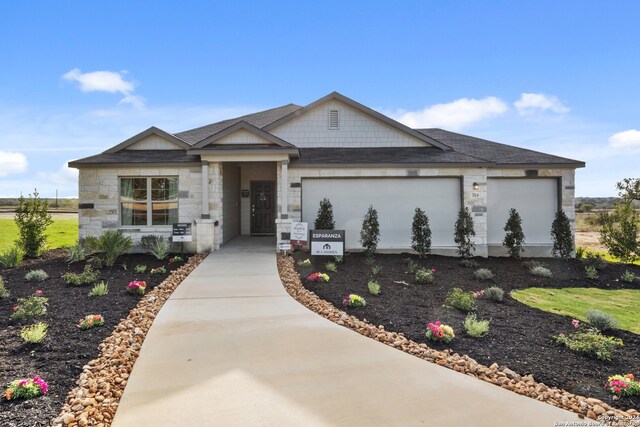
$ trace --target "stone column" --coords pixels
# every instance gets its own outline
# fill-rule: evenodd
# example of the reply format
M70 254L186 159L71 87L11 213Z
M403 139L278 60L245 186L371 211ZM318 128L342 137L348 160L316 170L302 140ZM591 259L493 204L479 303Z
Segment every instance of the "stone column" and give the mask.
M281 212L280 219L288 219L288 165L289 161L284 159L281 163L281 193Z
M201 217L203 219L210 219L209 206L209 161L202 161L202 194Z

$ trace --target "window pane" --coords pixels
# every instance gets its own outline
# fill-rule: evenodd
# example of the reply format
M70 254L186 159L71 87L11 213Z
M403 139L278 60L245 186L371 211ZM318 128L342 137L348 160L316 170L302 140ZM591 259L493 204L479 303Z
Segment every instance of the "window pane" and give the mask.
M138 225L147 226L147 206L146 202L141 203L129 202L121 202L121 225Z
M147 189L146 185L147 179L145 178L121 178L121 199L128 201L146 201L147 197Z
M168 225L173 223L178 222L178 202L152 202L152 225Z
M152 188L152 200L154 201L177 200L178 196L178 178L152 178L151 186Z

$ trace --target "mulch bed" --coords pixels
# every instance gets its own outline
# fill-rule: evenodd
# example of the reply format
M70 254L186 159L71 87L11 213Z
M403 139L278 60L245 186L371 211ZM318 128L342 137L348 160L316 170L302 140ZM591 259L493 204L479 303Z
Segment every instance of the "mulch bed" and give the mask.
M49 391L46 395L30 400L0 401L0 426L46 426L58 415L69 392L75 385L84 365L98 356L100 344L139 301L141 297L126 293L126 284L135 279L147 281L147 292L160 284L174 269L180 267L182 263L168 265L167 260L161 261L149 255L131 254L119 258L116 266L101 268L99 280L109 282L109 294L102 297L87 297L92 285L77 287L66 284L61 276L67 272L81 273L85 263L68 265L64 260L64 250L47 252L41 259L28 260L21 266L15 269L0 271L11 294L10 299L0 300L0 384L3 392L6 385L16 379L38 375L49 384ZM40 289L49 300L47 315L40 318L12 321L10 316L18 298L30 295ZM20 328L39 321L47 322L49 326L46 338L39 344L26 344L20 337ZM88 314L101 314L105 320L105 326L82 331L76 326L80 319ZM42 269L50 276L42 283L30 283L23 278L30 269ZM166 274L150 275L148 270L163 265L168 269ZM145 274L136 274L133 270L137 264L145 264L148 268Z
M297 267L305 287L341 309L344 296L354 292L367 300L366 307L344 309L349 313L375 325L383 325L385 329L403 333L407 338L439 350L450 349L454 352L468 355L484 365L496 364L508 367L522 375L532 374L537 381L580 395L599 399L621 409L640 409L640 398L624 398L616 402L602 386L609 375L632 373L640 374L640 336L626 331L617 331L611 334L624 340L624 347L616 350L610 362L589 358L571 351L553 342L550 336L573 331L570 318L549 313L526 306L508 296L510 291L532 287L555 288L578 287L596 287L606 289L640 289L640 283L629 284L618 280L626 269L640 275L640 267L611 264L594 280L584 279L584 265L578 260L536 259L554 272L553 278L542 278L531 275L523 262L507 258L474 259L483 268L488 268L496 275L493 281L479 281L473 276L474 269L462 266L459 258L435 256L422 260L410 255L376 255L376 263L383 269L376 279L382 286L382 294L374 297L368 293L367 283L371 276L371 270L361 254L348 254L336 273L328 272L332 280L328 283L309 283L303 277L314 271L326 271L324 264L328 259L317 259L314 267ZM505 300L502 304L479 298L477 312L479 318L492 320L489 336L478 340L466 335L462 326L466 313L444 306L446 294L455 286L467 291L478 291L489 286L499 286L505 290ZM437 320L452 326L456 332L456 339L450 344L436 344L425 339L425 324ZM427 269L436 268L435 282L427 285L416 285L414 275L407 273L407 261L409 257ZM296 260L308 258L308 253L297 252L294 256ZM393 281L405 281L408 285L398 284Z

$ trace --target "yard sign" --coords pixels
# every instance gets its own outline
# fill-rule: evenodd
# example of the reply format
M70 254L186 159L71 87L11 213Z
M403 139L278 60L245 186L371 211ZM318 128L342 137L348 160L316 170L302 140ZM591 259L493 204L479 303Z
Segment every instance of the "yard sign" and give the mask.
M192 242L192 223L173 223L172 234L172 238L173 242Z
M311 256L344 256L345 230L311 230Z
M308 239L308 223L304 222L293 222L291 228L291 244L299 246L306 246Z

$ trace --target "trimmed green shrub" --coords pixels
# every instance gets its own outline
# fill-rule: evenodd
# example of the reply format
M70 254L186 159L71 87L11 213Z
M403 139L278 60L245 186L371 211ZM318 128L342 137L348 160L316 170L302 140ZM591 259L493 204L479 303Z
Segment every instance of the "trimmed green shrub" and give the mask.
M93 270L91 266L87 264L84 268L83 272L79 274L70 272L63 274L63 280L67 283L76 286L81 286L93 283L98 279L99 271Z
M621 277L621 279L623 282L632 283L636 280L637 276L636 278L635 274L627 270L626 270Z
M370 294L376 296L380 294L381 288L380 284L377 282L373 280L372 280L368 282L368 289Z
M85 245L92 253L92 261L99 265L104 265L110 267L114 265L118 257L126 253L132 247L132 240L129 236L124 236L120 230L105 230L100 236L87 238L85 241Z
M591 266L585 266L585 275L588 279L592 279L593 280L598 278L598 270L595 268Z
M335 263L333 262L329 262L325 264L325 269L331 272L337 272L337 267Z
M552 255L563 258L570 258L573 253L573 239L571 231L570 223L568 218L562 209L561 209L556 212L555 218L552 224L551 233L554 242L552 250Z
M89 297L106 296L109 292L108 283L103 281L94 285L94 286L90 291L88 294Z
M39 198L39 193L35 189L33 195L30 194L28 200L21 196L18 200L18 204L15 215L15 222L19 230L19 243L23 250L26 256L34 258L39 256L46 247L46 237L45 232L47 227L54 222L48 212L48 202Z
M365 255L371 255L375 254L380 238L380 233L377 210L370 205L367 212L364 217L362 224L362 227L360 235L360 242L364 249Z
M610 361L612 354L616 347L623 346L623 341L617 338L604 336L596 329L590 328L584 331L580 331L567 335L554 336L553 339L560 344L561 344L573 351L594 357L600 360Z
M479 268L481 269L477 269L474 273L474 276L479 280L491 280L495 277L494 276L490 269L483 268Z
M459 288L454 288L446 295L445 305L454 308L467 312L474 311L476 308L476 302L471 292L465 292Z
M530 269L531 274L541 277L550 278L553 276L552 272L548 268L541 266L535 266Z
M475 244L472 242L472 238L476 235L474 228L474 224L473 219L467 207L459 210L458 218L455 224L454 242L458 245L457 252L462 257L467 258L471 257L472 253L475 248Z
M484 293L485 298L490 299L497 302L503 302L504 296L504 290L499 287L493 286L494 287L485 288Z
M39 343L43 341L47 334L48 324L43 322L39 322L30 326L26 326L22 328L20 335L23 340L28 343Z
M21 248L17 245L13 245L2 253L0 256L0 267L8 269L15 268L19 266L23 260L24 254Z
M412 248L418 253L421 258L430 252L431 244L431 231L429 225L429 219L425 212L421 208L416 208L415 211L412 224Z
M424 269L420 269L416 271L415 275L415 279L417 283L421 284L432 283L434 280L434 275L432 271Z
M522 221L520 216L516 209L512 208L509 213L509 217L505 225L504 230L506 233L502 243L507 249L509 256L515 259L519 259L524 251L522 247L524 242L525 238L522 228Z
M489 331L490 324L490 320L478 320L475 313L471 313L466 316L463 325L465 330L468 335L474 338L481 338L487 335Z
M49 277L47 273L43 270L41 269L38 269L34 270L30 270L30 271L26 273L25 278L28 282L41 282L45 280Z
M619 323L617 319L609 314L597 309L591 309L586 312L585 316L590 325L598 330L603 331L607 331L617 329Z
M316 230L332 230L335 228L335 224L333 214L333 210L332 205L329 199L323 198L319 203L319 207L315 221L314 226Z

